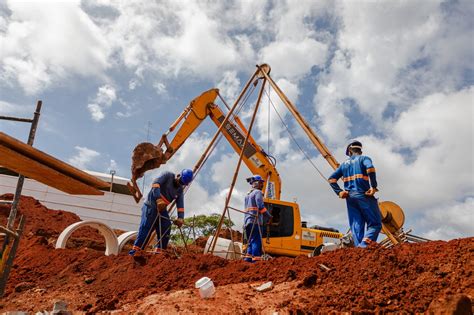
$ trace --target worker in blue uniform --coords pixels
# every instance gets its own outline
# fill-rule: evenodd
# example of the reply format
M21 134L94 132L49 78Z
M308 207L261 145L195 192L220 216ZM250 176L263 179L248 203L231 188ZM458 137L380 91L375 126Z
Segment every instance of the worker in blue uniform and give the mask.
M176 199L178 218L173 222L180 228L184 222L184 205L183 190L184 186L190 184L193 178L193 172L189 169L184 169L178 174L174 174L170 172L165 172L153 181L151 189L142 207L142 212L141 221L136 241L134 243L132 250L129 251L129 255L133 256L138 251L144 247L154 227L158 238L158 242L155 247L155 253L160 253L162 249L166 249L169 241L171 229L171 220L167 208L172 201Z
M262 234L263 216L265 216L269 221L272 217L264 205L262 188L263 190L264 181L261 176L255 175L247 179L248 183L252 185L252 189L248 193L245 198L245 209L244 226L247 242L247 250L244 256L244 261L251 262L255 262L262 259Z
M353 141L346 147L346 155L350 157L343 163L338 168L328 179L330 185L339 197L346 200L349 222L355 246L362 247L366 247L371 243L376 241L382 226L380 211L377 200L373 195L378 191L377 187L376 174L374 166L371 159L367 156L362 155L362 143L358 141ZM344 190L340 188L337 182L341 177L344 183Z

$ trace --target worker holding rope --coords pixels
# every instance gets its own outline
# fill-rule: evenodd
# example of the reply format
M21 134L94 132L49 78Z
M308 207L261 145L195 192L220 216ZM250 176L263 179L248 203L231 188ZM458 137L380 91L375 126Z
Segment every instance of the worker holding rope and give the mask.
M262 190L264 185L264 181L260 175L255 175L247 179L247 182L252 185L252 189L248 193L245 198L245 210L246 212L244 220L244 227L247 240L247 251L245 256L244 254L244 261L251 262L255 262L262 259L262 231L261 227L263 224L263 216L266 216L269 221L272 217L265 207L263 200L263 194Z
M352 234L355 246L360 247L366 247L371 243L376 242L379 233L382 227L381 216L377 200L373 195L378 191L377 187L376 174L372 161L368 156L362 155L362 143L358 141L353 141L346 147L346 155L350 157L335 170L328 180L335 193L341 198L346 200L350 227ZM342 177L344 184L344 190L337 184L337 180Z
M158 238L158 242L155 246L155 253L161 253L161 250L166 249L169 241L171 229L171 221L167 207L175 199L178 212L178 218L173 222L180 228L184 221L184 205L183 190L184 186L189 185L193 178L193 171L189 169L184 169L178 174L174 174L170 172L165 172L153 181L151 189L142 207L142 212L141 221L136 241L134 243L132 250L129 251L129 255L134 256L136 252L142 249L154 228L156 228L156 233Z

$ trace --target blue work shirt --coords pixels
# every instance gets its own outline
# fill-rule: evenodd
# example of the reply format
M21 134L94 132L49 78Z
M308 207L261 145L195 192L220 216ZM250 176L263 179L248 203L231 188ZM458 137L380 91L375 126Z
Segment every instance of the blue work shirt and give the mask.
M184 207L183 186L175 183L175 174L168 172L164 172L157 178L153 181L151 190L148 194L145 204L150 207L157 209L157 203L158 199L162 199L165 203L169 205L175 199L178 212L178 218L184 218Z
M342 191L342 190L336 181L342 177L344 184L344 190L348 191L350 195L363 195L371 188L377 188L376 173L372 161L368 156L360 155L353 155L339 166L334 173L330 176L328 180L331 186L337 195Z
M266 215L270 217L270 215L265 207L263 199L263 192L258 189L251 189L245 198L245 211L246 211L244 219L244 227L255 222L259 225L263 225L263 220L262 215ZM256 220L258 217L258 221Z

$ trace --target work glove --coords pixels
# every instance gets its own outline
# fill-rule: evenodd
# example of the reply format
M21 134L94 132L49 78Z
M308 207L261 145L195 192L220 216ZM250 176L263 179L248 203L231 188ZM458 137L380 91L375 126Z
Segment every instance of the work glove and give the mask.
M184 220L181 218L176 218L178 219L174 220L174 224L179 228L182 228L180 227L184 224Z
M379 190L376 188L371 187L368 191L365 192L365 195L370 196L374 196L374 194Z
M345 199L349 196L349 192L344 190L344 191L339 192L339 198L344 199Z
M167 206L167 205L161 198L157 200L157 205L159 212L161 212L165 210L166 210Z

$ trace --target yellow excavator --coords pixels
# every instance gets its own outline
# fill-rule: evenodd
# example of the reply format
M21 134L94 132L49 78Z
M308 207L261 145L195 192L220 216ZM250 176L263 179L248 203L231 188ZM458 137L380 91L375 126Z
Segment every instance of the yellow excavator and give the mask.
M325 238L340 239L343 235L334 229L328 228L311 229L301 223L300 209L297 203L289 202L280 200L281 190L281 180L273 159L255 141L251 135L248 136L248 144L243 154L243 161L251 173L260 175L265 179L264 194L266 207L272 214L274 218L269 231L264 231L266 239L264 246L265 252L271 255L297 256L304 254L312 254L315 250L319 251ZM139 178L153 162L152 168L156 168L170 159L203 121L208 117L219 127L224 120L225 116L220 107L214 103L219 93L218 89L212 89L203 93L191 102L163 136L158 146L147 143L140 144L135 148L133 156L133 163L132 180ZM247 130L237 115L227 121L221 131L234 150L239 153L242 149ZM140 200L141 195L136 184L129 185L136 199ZM166 137L179 126L171 141Z
M344 235L333 228L317 226L309 228L306 223L301 221L300 207L297 203L280 200L281 190L281 180L275 165L275 160L258 145L237 115L225 115L219 106L214 103L219 95L218 89L211 89L192 100L163 136L157 146L148 142L137 145L133 152L132 159L132 181L127 185L138 203L142 196L136 181L148 170L154 169L167 162L177 151L203 121L209 117L214 123L235 151L240 154L247 138L247 144L242 154L242 159L252 174L257 174L266 180L264 188L264 201L267 208L273 216L272 222L264 232L265 241L263 243L265 253L276 256L286 256L295 257L301 255L309 255L319 254L327 241L339 241ZM256 73L266 77L315 146L334 169L339 165L327 148L311 129L304 119L269 76L270 69L268 65L260 65ZM404 220L403 211L395 203L380 203L382 215L384 219L383 232L387 235L391 235L400 229ZM173 138L169 141L168 136L175 131Z

